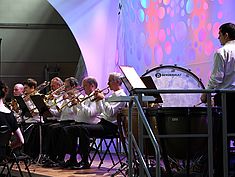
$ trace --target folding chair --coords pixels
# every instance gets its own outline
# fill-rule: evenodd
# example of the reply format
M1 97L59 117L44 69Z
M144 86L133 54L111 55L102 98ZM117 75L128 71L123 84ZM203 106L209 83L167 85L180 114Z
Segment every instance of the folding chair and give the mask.
M91 165L96 155L99 155L100 161L98 168L100 168L103 163L105 158L108 153L109 155L113 165L117 164L116 163L112 155L111 151L111 147L113 147L114 151L117 156L118 160L118 164L119 162L120 164L121 160L118 150L117 145L115 140L119 139L119 133L118 131L114 134L108 134L100 136L92 137L91 139L90 152L91 152L92 149L96 151L94 153L91 158L91 155L89 152L90 156L90 165ZM108 126L116 126L111 123L107 121L105 122L107 125ZM103 146L105 150L103 154L100 153L100 151L102 151ZM100 141L97 141L98 140Z
M106 135L100 138L100 141L98 147L101 147L103 143L104 146L105 144L105 150L103 156L102 155L101 160L98 166L99 169L103 163L105 158L108 153L109 155L113 165L116 165L115 161L112 155L111 150L110 151L111 146L113 146L115 153L116 154L118 159L118 163L121 163L121 159L119 154L120 154L118 150L117 145L115 141L115 140L119 139L120 135L119 137L119 132L115 133L117 134L111 135Z
M22 172L20 165L20 162L23 162L25 167L25 169L27 172L29 177L32 177L31 173L29 169L30 164L31 160L30 156L29 156L25 154L20 153L20 154L15 153L14 150L12 151L10 156L11 160L10 171L15 163L16 164L19 171L21 177L25 177L24 176Z
M101 156L100 152L101 146L100 148L100 144L101 143L97 144L97 138L94 137L90 138L91 143L90 141L89 157L90 162L89 165L90 163L90 167L93 162L96 156L97 155L98 155L100 160L101 160ZM91 151L94 151L94 154L92 155L91 156Z
M1 125L0 128L0 166L2 166L2 171L1 169L0 175L3 175L6 167L7 171L7 172L6 176L10 176L10 177L12 176L11 173L10 167L8 165L8 159L7 150L11 136L11 133L8 126L6 125Z

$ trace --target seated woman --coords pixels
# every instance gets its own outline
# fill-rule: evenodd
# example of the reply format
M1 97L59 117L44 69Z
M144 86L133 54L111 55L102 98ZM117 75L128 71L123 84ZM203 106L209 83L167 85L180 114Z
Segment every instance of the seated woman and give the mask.
M8 86L7 88L6 84L2 83L2 81L0 81L0 126L7 126L12 133L13 133L15 137L13 141L9 143L9 146L13 149L18 147L24 144L24 139L20 129L18 127L16 119L13 114L13 112L6 107L3 102L4 99L8 91Z

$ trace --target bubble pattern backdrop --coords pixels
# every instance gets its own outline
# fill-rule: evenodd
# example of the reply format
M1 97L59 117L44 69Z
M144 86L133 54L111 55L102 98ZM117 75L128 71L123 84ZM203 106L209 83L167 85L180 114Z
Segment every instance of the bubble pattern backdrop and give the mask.
M145 71L161 64L165 65L170 64L176 64L185 68L189 68L206 84L210 75L213 59L213 55L216 49L220 47L220 44L218 40L218 28L223 23L235 21L234 15L235 5L235 0L120 0L119 8L121 7L119 18L117 46L116 64L123 64L133 66L141 76Z

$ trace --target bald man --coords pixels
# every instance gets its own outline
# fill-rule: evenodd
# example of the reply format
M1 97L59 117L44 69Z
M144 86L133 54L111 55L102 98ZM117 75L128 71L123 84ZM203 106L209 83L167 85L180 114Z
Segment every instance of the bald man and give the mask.
M22 95L24 91L24 87L23 84L17 83L19 84L15 84L14 86L13 93L14 96L21 96Z

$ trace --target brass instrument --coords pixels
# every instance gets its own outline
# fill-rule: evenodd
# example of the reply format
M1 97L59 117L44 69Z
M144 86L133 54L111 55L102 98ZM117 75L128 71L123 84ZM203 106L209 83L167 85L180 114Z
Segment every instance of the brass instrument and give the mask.
M76 88L73 88L62 93L60 96L64 96L66 94L70 94L74 95L69 99L72 100L73 100L81 96L82 95L82 91L85 89L83 87L79 88L75 87ZM61 99L57 101L55 99L54 102L52 105L48 106L50 108L54 106L56 106L56 110L57 108L58 112L61 112L64 107L68 104L72 102L73 101L69 101L69 102L65 104L60 107L58 106L58 102L59 103L65 100L64 98ZM80 92L80 94L76 96L75 97L75 93L76 91Z
M15 98L13 99L9 102L7 104L10 108L12 110L17 113L19 113L20 109L19 104L18 104L16 99Z
M58 106L57 110L60 112L61 112L63 108L67 107L67 106L71 108L73 106L77 104L80 104L84 101L91 98L95 96L95 93L98 92L100 93L103 92L105 96L106 95L109 93L109 86L101 90L96 90L96 92L94 93L82 99L78 98L82 95L80 94L77 96L71 99L60 107L60 109ZM76 100L78 100L76 103L76 104L72 103ZM95 98L90 101L94 101L97 99ZM103 91L108 90L105 92ZM70 104L72 105L69 105Z
M84 98L84 99L79 102L81 102L85 101L85 100L90 98L95 95L96 92L101 93L102 91L104 95L106 95L110 92L110 88L108 85L107 87L101 90L96 90L94 94L90 95L89 96ZM96 98L94 98L90 101L96 101ZM106 92L105 93L105 91L106 91Z
M50 82L48 81L44 81L43 83L36 87L34 91L31 93L27 95L23 95L22 97L24 100L25 101L29 99L31 95L34 95L38 93L44 89L48 86L49 86Z
M44 96L44 101L47 102L50 100L53 100L54 98L54 94L58 93L58 92L62 93L60 92L64 91L65 87L65 85L63 85L61 86L55 90L53 91L51 91ZM59 93L58 96L60 95Z
M28 104L26 102L30 100L30 96L37 94L48 86L49 86L50 82L48 81L44 81L43 83L36 87L36 88L32 93L25 95L22 96L23 99L27 106L29 110L32 115L36 113L33 113L36 111L34 110L38 110L37 109L33 103L34 107L32 108L30 108Z

